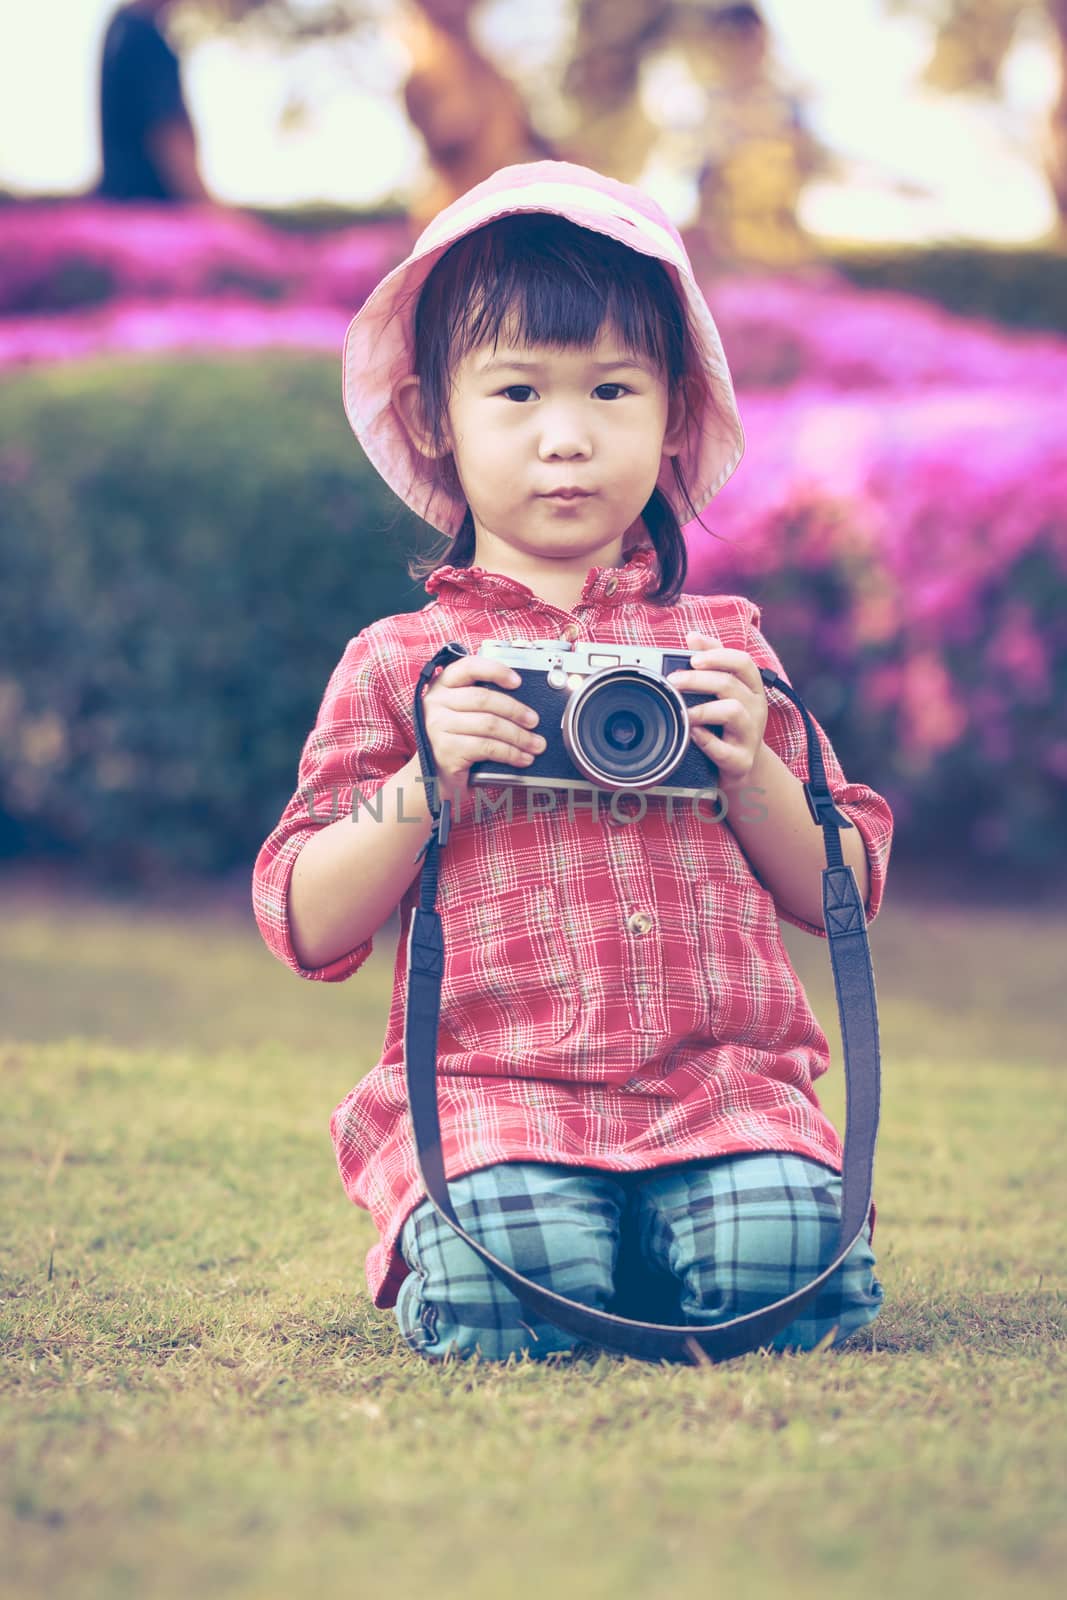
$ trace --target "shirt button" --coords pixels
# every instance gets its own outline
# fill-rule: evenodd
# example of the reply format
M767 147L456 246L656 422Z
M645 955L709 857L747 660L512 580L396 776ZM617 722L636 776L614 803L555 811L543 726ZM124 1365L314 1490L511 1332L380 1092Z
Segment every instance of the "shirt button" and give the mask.
M627 924L631 931L639 934L643 934L649 931L653 924L653 918L646 912L636 912L629 917Z
M560 638L571 643L575 642L578 638L580 633L580 626L574 622L565 626L561 631Z
M605 595L610 596L614 594L618 587L618 579L614 576L609 576L604 585L604 591Z

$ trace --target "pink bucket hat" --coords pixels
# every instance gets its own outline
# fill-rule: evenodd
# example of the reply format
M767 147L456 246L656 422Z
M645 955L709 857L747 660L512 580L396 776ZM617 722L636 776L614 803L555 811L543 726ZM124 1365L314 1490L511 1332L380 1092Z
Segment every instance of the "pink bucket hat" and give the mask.
M445 251L461 237L500 217L524 211L555 213L663 262L680 295L706 392L701 423L677 458L696 510L702 511L735 470L743 455L745 440L721 339L680 235L660 206L640 189L571 162L548 160L504 166L443 209L423 230L408 257L381 280L347 327L343 356L343 399L346 416L368 459L398 496L427 523L454 538L466 512L466 503L436 489L430 474L430 463L415 450L391 399L394 385L413 371L413 318L418 289ZM692 514L680 499L668 456L664 456L657 482L683 527Z

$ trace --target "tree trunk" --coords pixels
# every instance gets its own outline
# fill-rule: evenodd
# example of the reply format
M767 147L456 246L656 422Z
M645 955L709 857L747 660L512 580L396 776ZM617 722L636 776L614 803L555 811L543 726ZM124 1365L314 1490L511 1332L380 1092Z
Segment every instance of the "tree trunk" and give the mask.
M1049 0L1049 13L1055 30L1060 66L1060 91L1049 112L1044 165L1057 207L1057 229L1061 239L1067 239L1067 0Z
M636 181L656 140L658 130L645 113L640 101L640 69L643 58L661 39L670 17L669 0L579 0L572 54L564 72L563 91L574 111L565 141L567 158L589 166L623 182Z

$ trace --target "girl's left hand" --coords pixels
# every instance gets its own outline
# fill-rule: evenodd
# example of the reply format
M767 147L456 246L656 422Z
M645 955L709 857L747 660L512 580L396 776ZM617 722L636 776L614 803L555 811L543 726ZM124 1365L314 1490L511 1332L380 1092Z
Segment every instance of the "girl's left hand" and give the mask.
M768 715L766 692L756 664L747 652L718 645L708 635L692 632L686 634L686 644L691 652L691 669L669 673L667 679L685 693L719 696L689 707L691 737L699 749L717 766L723 788L739 785L749 777L761 748ZM710 725L723 725L721 738L710 731Z

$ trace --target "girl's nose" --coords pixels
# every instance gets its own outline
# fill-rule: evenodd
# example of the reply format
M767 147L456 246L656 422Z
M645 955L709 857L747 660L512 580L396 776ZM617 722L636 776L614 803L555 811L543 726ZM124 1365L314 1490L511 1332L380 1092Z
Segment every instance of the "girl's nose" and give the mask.
M558 460L573 461L579 461L588 459L589 454L588 450L580 447L568 447L564 445L549 446L541 450L541 459L548 461Z
M559 397L555 403L543 404L539 411L538 421L542 453L570 455L589 450L591 446L592 434L589 415L583 415L583 406Z
M590 453L590 440L584 431L576 427L560 426L556 427L544 427L541 432L540 454L544 460L561 457L568 459L582 458Z

